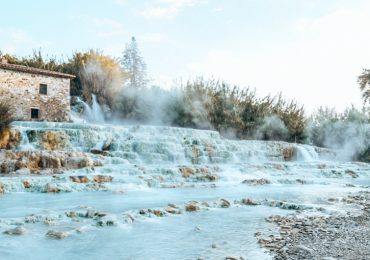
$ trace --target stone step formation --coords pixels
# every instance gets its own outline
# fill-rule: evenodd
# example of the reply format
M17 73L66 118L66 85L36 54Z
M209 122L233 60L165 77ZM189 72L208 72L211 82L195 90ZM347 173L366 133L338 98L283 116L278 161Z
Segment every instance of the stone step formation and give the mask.
M269 218L272 212L281 215L278 220L291 213L308 219L313 216L326 217L337 216L358 210L357 205L336 202L352 193L369 187L370 164L351 161L345 151L330 150L313 146L274 141L227 140L214 131L199 130L158 126L128 126L33 122L14 122L12 130L0 142L0 205L0 239L6 239L9 250L4 259L20 258L22 254L15 249L15 244L21 242L24 250L46 243L55 251L64 256L77 257L77 252L66 253L63 248L82 246L86 253L95 246L105 244L119 249L119 241L131 246L129 250L117 249L124 259L132 256L141 244L147 249L138 259L266 259L272 254L278 257L298 257L301 250L306 255L315 251L294 249L292 244L282 251L286 244L280 240L255 237L253 233L276 236L277 229L274 218ZM164 255L156 243L170 243L171 249ZM116 256L111 252L105 254L92 256L92 259ZM155 241L142 239L137 234L155 237ZM62 239L60 248L54 245L53 239ZM138 233L131 233L132 228Z

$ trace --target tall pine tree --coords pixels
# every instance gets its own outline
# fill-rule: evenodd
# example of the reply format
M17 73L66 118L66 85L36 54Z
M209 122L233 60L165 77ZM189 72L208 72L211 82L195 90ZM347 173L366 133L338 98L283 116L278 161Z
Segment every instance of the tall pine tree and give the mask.
M127 44L124 52L123 53L123 58L121 64L125 69L126 73L131 75L129 79L129 84L134 87L140 87L145 86L149 81L147 78L147 66L144 60L140 55L140 52L135 37L132 37L131 43Z

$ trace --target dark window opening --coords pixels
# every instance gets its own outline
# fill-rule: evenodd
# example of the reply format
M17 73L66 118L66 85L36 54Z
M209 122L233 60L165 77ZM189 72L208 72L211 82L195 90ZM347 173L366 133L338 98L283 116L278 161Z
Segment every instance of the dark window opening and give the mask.
M45 84L40 84L40 88L39 93L42 94L47 95L47 85Z
M38 119L39 117L39 109L31 109L31 119Z

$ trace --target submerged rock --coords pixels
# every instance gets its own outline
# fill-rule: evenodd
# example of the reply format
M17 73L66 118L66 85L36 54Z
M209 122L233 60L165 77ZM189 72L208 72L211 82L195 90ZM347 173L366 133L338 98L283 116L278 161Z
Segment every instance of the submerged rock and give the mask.
M13 229L9 230L8 230L3 233L7 234L24 234L28 233L28 230L21 226L19 226Z
M224 199L221 199L222 203L222 205L221 206L225 208L231 207L229 206L231 205L230 202Z
M246 184L250 184L252 186L256 186L261 185L270 184L272 183L268 180L263 178L261 179L251 179L245 180L241 183Z
M77 227L76 230L76 232L81 233L83 233L85 231L81 228L83 227Z
M178 208L178 206L174 204L170 203L168 203L168 207L169 206L176 209Z
M302 179L297 179L296 181L301 184L307 184L307 181Z
M354 172L355 171L349 170L345 170L345 173L348 174L353 178L357 178L360 176Z
M54 221L44 221L43 224L46 225L50 226L54 225L58 225L60 224Z
M95 149L91 150L91 152L92 154L96 154L104 156L107 156L109 154L105 151L100 150L96 149Z
M91 218L96 215L98 214L98 212L94 210L91 209L87 211L86 216L86 217Z
M100 175L97 175L93 176L94 183L95 182L100 182L98 183L108 182L112 181L113 177L112 176Z
M219 246L215 243L213 243L212 246L212 248L217 248Z
M201 211L201 208L199 206L191 205L187 205L185 208L186 211Z
M255 202L257 201L251 198L245 199L246 198L242 199L242 203L246 205L256 205L259 203Z
M195 174L195 170L191 168L180 168L181 174L182 172L182 177L185 178L190 178L188 177Z
M110 150L111 146L111 145L114 140L110 138L108 138L104 144L102 149L103 151Z
M89 181L89 179L85 176L69 176L69 178L72 182L81 183L88 183Z
M48 231L46 235L48 236L52 236L60 238L64 238L64 237L68 236L68 233L59 231L49 230L51 231Z
M57 185L54 183L48 183L46 186L46 190L45 188L46 193L56 193L58 192Z

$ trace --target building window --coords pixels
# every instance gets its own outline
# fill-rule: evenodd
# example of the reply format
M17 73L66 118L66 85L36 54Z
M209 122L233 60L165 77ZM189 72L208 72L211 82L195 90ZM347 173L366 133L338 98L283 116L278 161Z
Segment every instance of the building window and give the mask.
M39 94L47 95L47 84L40 84Z
M39 109L33 109L32 107L31 112L31 119L39 119Z

